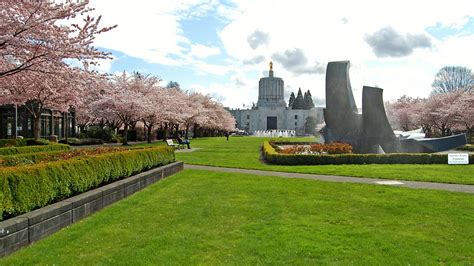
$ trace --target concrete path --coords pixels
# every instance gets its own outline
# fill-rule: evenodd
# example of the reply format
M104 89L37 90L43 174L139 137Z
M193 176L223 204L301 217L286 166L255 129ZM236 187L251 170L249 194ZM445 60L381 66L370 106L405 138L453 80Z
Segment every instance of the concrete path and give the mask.
M381 185L386 185L420 189L424 189L441 190L457 192L474 194L474 185L449 184L445 183L423 182L416 181L394 180L385 179L365 178L341 176L320 175L312 174L292 173L257 170L233 168L217 167L185 164L183 169L189 169L204 170L224 172L249 174L267 176L273 176L289 178L295 178L316 180L333 182L354 183L359 183Z
M177 149L176 148L175 153L186 153L193 152L197 150L199 150L202 148L194 148L188 149L184 148L186 149Z

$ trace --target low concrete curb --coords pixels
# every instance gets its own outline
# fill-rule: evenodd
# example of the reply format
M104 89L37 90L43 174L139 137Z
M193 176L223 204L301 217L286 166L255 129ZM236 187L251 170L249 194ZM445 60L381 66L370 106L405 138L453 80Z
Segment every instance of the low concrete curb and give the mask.
M55 232L92 214L97 211L138 191L164 178L183 170L183 162L176 162L144 172L136 175L81 194L16 217L0 222L0 258L20 248L45 237Z

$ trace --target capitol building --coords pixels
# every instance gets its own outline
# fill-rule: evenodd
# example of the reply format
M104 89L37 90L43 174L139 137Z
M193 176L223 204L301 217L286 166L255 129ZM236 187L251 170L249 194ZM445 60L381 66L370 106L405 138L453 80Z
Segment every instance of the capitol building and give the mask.
M272 61L270 62L269 77L262 77L259 82L258 93L258 100L256 106L250 109L231 109L229 110L236 120L236 127L249 133L254 134L258 131L273 130L288 130L293 131L298 135L305 134L308 118L311 118L318 123L322 123L323 119L322 108L314 107L310 109L294 109L290 106L288 106L284 98L284 82L282 78L274 76Z

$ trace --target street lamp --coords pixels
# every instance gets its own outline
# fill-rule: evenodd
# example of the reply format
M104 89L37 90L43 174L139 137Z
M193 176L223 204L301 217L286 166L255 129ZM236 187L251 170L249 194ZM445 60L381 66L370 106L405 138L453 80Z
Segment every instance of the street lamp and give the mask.
M18 135L18 107L16 103L15 105L15 139L17 139Z

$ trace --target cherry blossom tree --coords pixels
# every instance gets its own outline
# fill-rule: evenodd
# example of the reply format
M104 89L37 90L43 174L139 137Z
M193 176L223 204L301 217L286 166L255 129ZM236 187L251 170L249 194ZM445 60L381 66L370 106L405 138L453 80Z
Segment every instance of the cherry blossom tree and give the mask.
M404 96L389 105L392 113L394 113L403 130L409 130L420 126L429 137L438 135L443 136L451 135L453 131L460 132L466 132L468 137L473 130L474 120L474 101L472 92L466 92L458 91L439 94L434 94L425 99L415 99Z
M411 97L405 95L392 103L388 103L387 108L386 107L388 116L391 121L394 128L398 128L404 131L414 130L417 126L415 123L415 115L413 109L418 102L420 102L420 99L411 98Z
M124 129L123 138L123 144L128 146L128 129L140 119L140 109L142 108L143 100L143 95L144 89L140 81L140 77L136 76L130 76L125 72L121 73L123 74L112 77L109 86L103 91L101 99L95 103L95 109L99 109L102 110L102 116L107 115L111 120L119 120Z
M99 28L101 17L92 17L87 14L94 10L88 6L88 1L57 3L53 1L27 1L1 0L0 5L0 78L1 78L27 71L46 73L53 73L54 68L43 68L44 64L60 63L65 59L75 59L87 66L91 64L96 64L98 59L109 58L109 54L98 50L92 46L95 36L110 30L117 26ZM70 21L83 19L81 25Z
M81 95L81 101L76 102L74 106L76 123L81 131L83 131L92 124L96 124L100 118L98 110L96 110L94 104L101 99L103 93L108 84L108 75L104 74L93 73L94 75L89 78L84 85L87 89L87 93Z
M64 64L59 70L58 66L54 66L56 74L47 74L36 72L24 72L26 73L11 76L2 80L0 94L0 104L11 104L24 105L32 116L34 121L34 138L39 140L41 131L41 122L40 124L41 115L45 109L49 109L66 112L71 106L80 102L81 96L87 87L86 82L93 74L76 68L71 68Z
M451 135L452 129L456 124L459 114L457 106L460 95L459 93L453 92L455 93L437 94L433 95L427 99L425 107L429 113L429 119L431 120L431 124L435 126L441 133L441 136Z
M472 132L474 131L474 93L470 92L472 93L464 93L460 95L459 100L459 104L456 105L458 109L458 111L457 111L459 115L457 118L457 123L458 121L460 127L464 129L466 132L468 142L470 143L471 141Z
M41 115L45 109L52 109L58 111L67 111L70 107L79 103L88 89L87 82L95 78L95 74L88 70L88 66L97 63L97 59L108 58L109 54L99 51L92 46L95 36L109 30L114 27L99 28L100 17L96 18L85 15L93 9L87 7L88 2L57 4L53 1L16 1L6 0L0 2L1 11L0 26L0 104L13 104L24 105L34 118L34 138L39 140L41 132ZM66 64L66 59L75 60L83 64L83 68L78 68ZM66 24L68 20L83 17L83 21L81 25L73 23Z

